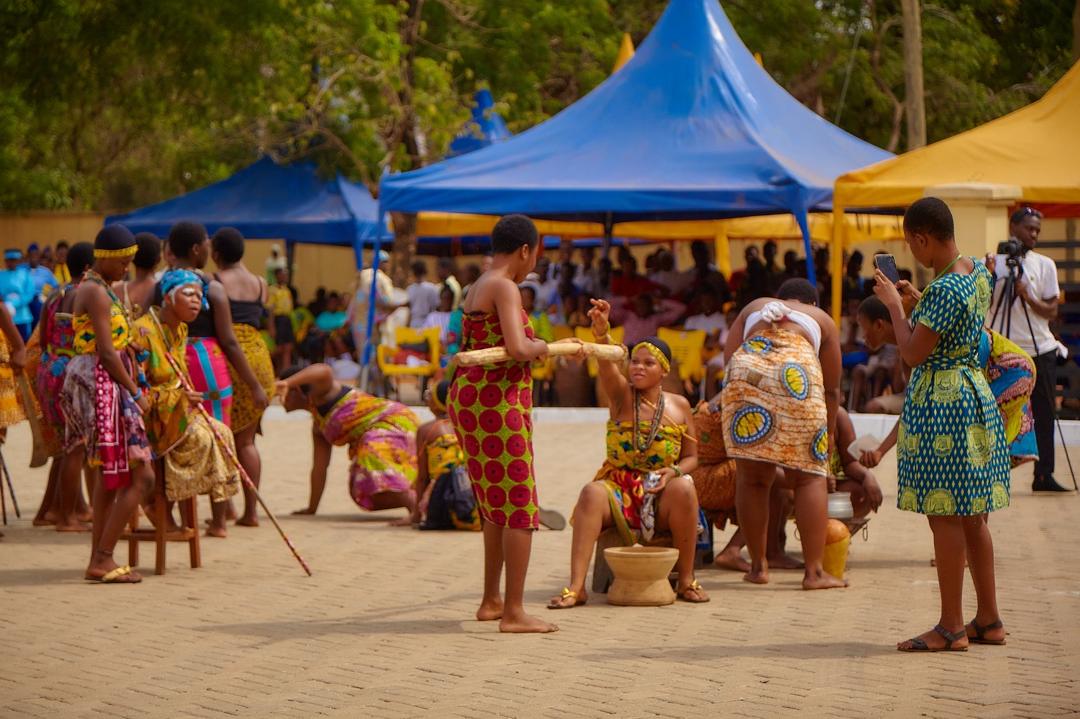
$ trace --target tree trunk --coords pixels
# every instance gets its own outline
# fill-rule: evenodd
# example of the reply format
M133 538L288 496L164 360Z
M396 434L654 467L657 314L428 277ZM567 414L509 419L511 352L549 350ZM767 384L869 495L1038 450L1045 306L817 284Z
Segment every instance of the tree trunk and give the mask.
M417 241L417 215L397 212L391 214L394 230L394 236L391 260L391 267L386 269L396 287L406 287L409 282L409 268L416 253Z
M421 14L425 0L408 0L407 14L401 19L400 32L403 45L407 49L402 58L400 67L402 83L398 95L402 115L400 119L401 126L399 135L408 158L407 169L416 169L422 166L424 161L421 139L414 106L415 62L421 27ZM395 232L390 269L388 273L397 287L406 287L409 280L409 268L416 253L417 241L417 219L416 214L391 213Z
M1073 32L1073 39L1072 58L1074 63L1080 60L1080 0L1076 1L1072 20Z
M902 9L906 123L907 127L907 151L926 145L926 126L924 92L920 0L901 0Z

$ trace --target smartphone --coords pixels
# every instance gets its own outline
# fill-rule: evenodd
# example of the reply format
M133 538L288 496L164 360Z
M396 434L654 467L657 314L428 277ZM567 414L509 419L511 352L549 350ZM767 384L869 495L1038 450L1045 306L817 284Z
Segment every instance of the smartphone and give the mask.
M894 256L889 254L880 254L874 256L874 261L875 267L879 270L894 284L898 283L900 279Z

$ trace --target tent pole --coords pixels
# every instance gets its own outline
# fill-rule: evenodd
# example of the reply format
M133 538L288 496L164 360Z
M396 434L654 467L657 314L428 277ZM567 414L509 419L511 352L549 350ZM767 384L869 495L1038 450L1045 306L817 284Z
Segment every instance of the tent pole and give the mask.
M806 255L807 279L816 285L816 273L814 264L813 251L811 236L808 220L807 209L801 205L795 213L795 217L803 237L804 247L804 251Z
M723 274L726 280L731 277L732 267L730 249L730 243L726 228L720 230L714 237L715 259L718 270Z
M613 220L611 212L606 212L603 225L604 233L602 248L602 257L606 259L609 255L613 239Z
M372 350L372 337L376 306L379 263L379 254L381 250L382 235L385 219L385 214L380 207L376 229L376 233L371 266L371 283L362 356L361 391L367 393L370 373L370 365Z
M842 312L843 256L845 245L846 220L843 206L837 202L834 192L832 234L832 241L830 249L831 285L831 315L839 327Z

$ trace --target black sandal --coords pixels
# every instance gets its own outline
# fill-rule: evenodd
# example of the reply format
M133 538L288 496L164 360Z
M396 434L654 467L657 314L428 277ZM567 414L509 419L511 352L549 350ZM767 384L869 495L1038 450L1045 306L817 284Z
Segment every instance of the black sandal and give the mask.
M1002 622L999 620L985 626L981 626L973 619L968 625L975 631L975 637L968 636L969 642L971 643L987 645L1002 646L1006 644L1006 639L989 639L985 637L985 633L991 630L1004 628Z
M947 643L945 646L938 648L932 648L922 639L918 637L909 639L907 643L911 645L907 648L897 647L898 651L907 652L932 652L955 651L969 651L967 646L953 648L954 644L962 639L967 638L966 629L956 632L950 632L939 624L934 627L933 631L940 635Z

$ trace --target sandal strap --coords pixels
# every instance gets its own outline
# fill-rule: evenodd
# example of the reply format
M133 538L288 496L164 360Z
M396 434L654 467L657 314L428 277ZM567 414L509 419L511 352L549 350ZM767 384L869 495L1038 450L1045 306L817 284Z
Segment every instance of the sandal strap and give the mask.
M1001 619L984 626L978 624L976 620L973 619L970 623L970 625L974 630L977 638L981 640L985 638L985 633L991 630L1003 628L1003 625Z
M561 592L560 598L565 599L571 598L575 599L578 597L578 593L570 590L568 587L564 587Z
M933 631L939 634L947 642L946 649L951 648L953 644L961 639L966 638L966 630L962 630L957 632L950 632L941 625L939 624L933 628Z

